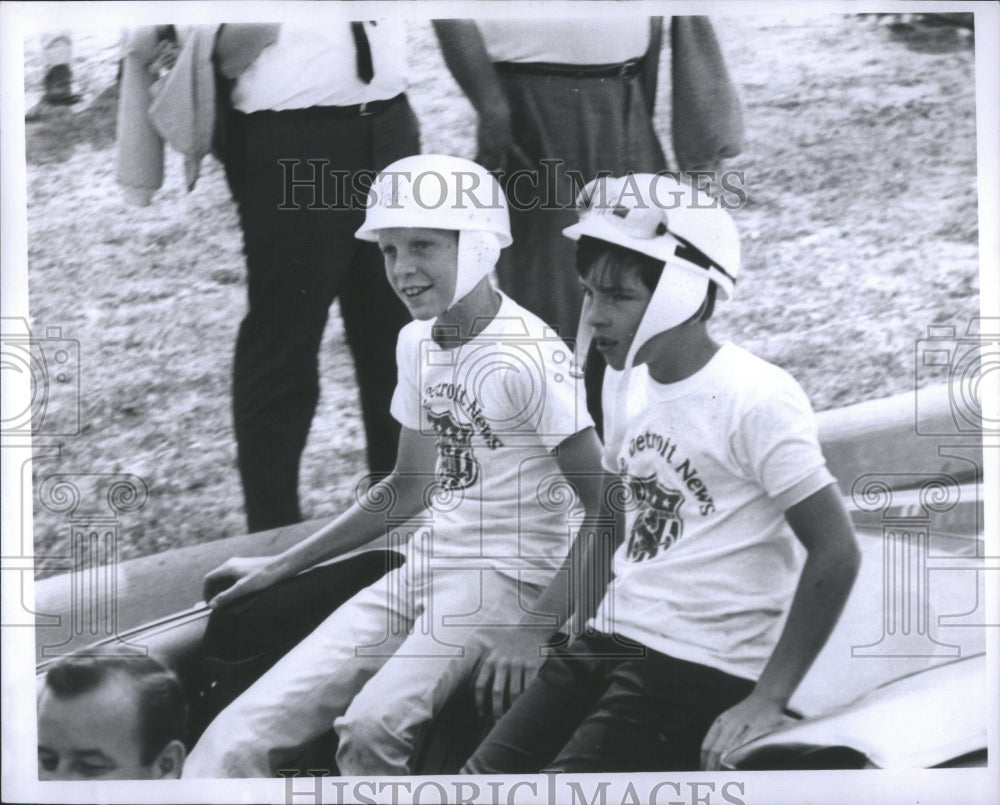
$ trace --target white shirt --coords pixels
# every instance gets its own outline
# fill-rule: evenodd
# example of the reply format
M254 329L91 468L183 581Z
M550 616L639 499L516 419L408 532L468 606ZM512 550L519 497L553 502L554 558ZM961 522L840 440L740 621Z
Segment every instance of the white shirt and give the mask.
M504 295L498 314L478 336L459 348L443 349L431 339L433 322L413 321L401 331L397 348L398 382L390 408L394 417L407 428L438 437L438 455L433 479L428 479L428 489L438 486L427 511L433 533L424 557L430 567L479 565L491 567L510 576L539 584L547 583L564 560L574 535L570 517L579 506L567 489L552 450L568 437L592 425L581 382L568 376L571 351L542 321Z
M644 56L650 44L650 21L647 16L569 19L481 19L476 21L492 61L530 62L544 62L568 64L617 64Z
M347 106L375 100L390 99L406 89L406 29L401 20L377 20L364 23L371 50L374 76L369 85L358 79L355 43L349 22L331 22L312 27L299 24L282 24L276 41L265 49L238 79L233 90L233 106L244 113L266 110L283 110L307 108L313 106Z
M833 482L820 448L812 408L798 384L783 370L727 342L698 373L676 384L659 384L650 378L647 365L633 367L625 413L628 426L617 458L619 471L631 481L633 493L626 511L626 534L614 557L615 579L593 622L598 629L630 637L663 654L717 668L740 677L756 679L769 658L781 630L802 565L804 550L783 518L786 509Z

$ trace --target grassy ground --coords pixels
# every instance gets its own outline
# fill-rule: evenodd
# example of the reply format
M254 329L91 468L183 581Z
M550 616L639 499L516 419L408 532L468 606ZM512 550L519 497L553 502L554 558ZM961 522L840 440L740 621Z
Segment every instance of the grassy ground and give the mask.
M745 172L749 203L734 213L745 247L738 297L717 312L716 332L787 368L800 380L818 410L912 389L915 345L933 323L963 326L978 310L975 101L972 39L952 28L895 31L874 17L829 15L809 18L725 18L716 24L745 105L748 134L745 152L726 166ZM26 124L31 325L36 334L53 325L81 344L81 433L63 441L59 456L35 460L35 488L53 474L133 473L147 483L150 497L141 511L123 516L121 556L129 557L240 533L244 525L229 407L230 366L234 336L246 304L240 236L220 168L209 161L193 194L184 193L179 156L169 155L167 183L150 208L127 207L113 181L116 50L117 30L78 35L74 43L76 85L85 99L78 107ZM364 466L352 366L335 310L322 351L323 395L303 462L301 493L306 516L332 515L343 508ZM426 22L411 30L412 100L422 123L424 149L473 156L473 112L444 68ZM68 516L35 503L35 543L39 576L53 573L69 536ZM25 68L29 102L40 93L41 70L37 41L28 41ZM663 59L656 127L663 137L669 133L669 59Z

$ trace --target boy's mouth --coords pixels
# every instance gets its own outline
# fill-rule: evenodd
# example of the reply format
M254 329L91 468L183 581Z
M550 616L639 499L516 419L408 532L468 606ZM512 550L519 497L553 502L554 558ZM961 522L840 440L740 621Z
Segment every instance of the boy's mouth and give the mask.
M401 290L401 294L408 299L412 299L417 297L431 288L432 286L429 285L425 286L414 286L403 288Z
M598 350L603 352L613 348L618 343L615 340L601 336L596 336L593 341L595 346Z

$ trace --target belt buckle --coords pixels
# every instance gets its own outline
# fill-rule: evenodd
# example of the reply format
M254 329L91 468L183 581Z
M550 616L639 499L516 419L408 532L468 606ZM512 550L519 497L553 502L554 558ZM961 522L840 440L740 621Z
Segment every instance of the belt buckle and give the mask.
M358 113L361 117L367 116L371 116L376 110L369 108L374 105L373 102L366 101L359 104L359 108Z
M620 65L618 72L618 78L623 79L628 78L630 72L635 66L636 62L632 61L626 61Z

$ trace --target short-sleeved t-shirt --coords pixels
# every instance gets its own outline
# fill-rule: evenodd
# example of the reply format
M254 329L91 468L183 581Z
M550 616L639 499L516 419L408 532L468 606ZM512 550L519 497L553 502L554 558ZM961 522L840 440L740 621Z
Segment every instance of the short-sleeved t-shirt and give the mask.
M536 584L546 584L563 562L575 531L570 527L579 504L566 486L553 451L567 438L593 424L587 411L582 382L569 374L571 351L541 320L503 294L498 314L477 337L457 348L444 349L432 339L433 322L413 321L401 331L397 348L398 381L391 407L392 415L405 427L437 437L437 457L427 513L432 534L424 558L431 567L481 565Z
M651 379L645 364L632 369L625 412L614 412L628 423L615 468L629 483L624 538L614 557L615 579L593 622L599 630L620 633L664 654L714 667L744 678L757 679L779 637L805 554L784 518L786 509L833 482L818 442L814 413L804 392L787 372L727 342L699 372L678 383L661 384ZM613 389L621 374L607 377L605 389Z

